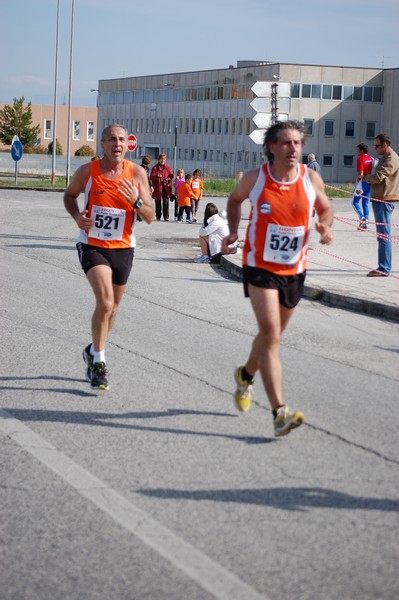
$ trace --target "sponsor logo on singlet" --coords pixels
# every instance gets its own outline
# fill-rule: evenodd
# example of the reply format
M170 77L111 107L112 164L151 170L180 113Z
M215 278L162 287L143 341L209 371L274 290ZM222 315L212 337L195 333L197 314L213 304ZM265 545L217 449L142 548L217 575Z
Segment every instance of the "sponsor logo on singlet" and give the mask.
M271 212L271 205L268 203L265 202L260 205L260 213L265 214L270 214Z

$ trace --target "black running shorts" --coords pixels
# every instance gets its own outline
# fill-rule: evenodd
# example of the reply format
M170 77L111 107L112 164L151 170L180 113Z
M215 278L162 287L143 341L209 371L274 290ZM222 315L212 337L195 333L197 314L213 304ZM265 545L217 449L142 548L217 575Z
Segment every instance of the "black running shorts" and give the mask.
M99 265L105 265L110 267L112 272L112 283L116 285L126 285L133 265L134 248L111 249L107 249L86 244L79 242L76 246L78 251L79 261L86 275L92 267Z
M278 290L279 296L279 303L285 307L290 309L295 307L299 302L303 294L306 272L295 275L287 276L278 275L266 270L259 268L247 266L243 265L243 280L245 297L249 297L248 288L248 284L267 289L274 289Z

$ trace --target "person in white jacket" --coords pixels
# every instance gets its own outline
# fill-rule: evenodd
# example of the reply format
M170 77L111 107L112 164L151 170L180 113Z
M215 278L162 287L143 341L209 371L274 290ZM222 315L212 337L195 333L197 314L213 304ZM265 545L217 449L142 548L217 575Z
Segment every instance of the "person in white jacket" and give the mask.
M216 263L220 262L222 241L225 236L230 234L228 224L221 214L220 216L217 206L212 203L208 203L205 208L204 217L204 221L199 231L199 241L202 254L193 260L197 263L206 263L211 262ZM237 252L237 241L229 247L232 254Z

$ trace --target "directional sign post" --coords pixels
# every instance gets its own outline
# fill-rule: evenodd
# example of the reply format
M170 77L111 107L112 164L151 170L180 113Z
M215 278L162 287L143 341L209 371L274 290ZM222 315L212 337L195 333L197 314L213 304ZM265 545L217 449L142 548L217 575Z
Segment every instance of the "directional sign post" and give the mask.
M268 127L278 120L281 121L286 121L290 112L291 94L291 86L290 82L274 81L258 81L253 85L251 89L257 97L253 99L250 105L257 113L252 119L258 129L252 131L249 137L258 145L262 145L264 140L264 135Z
M16 134L13 138L11 148L11 156L12 158L15 162L15 184L17 184L18 162L22 157L23 153L23 147L17 135Z
M128 137L128 149L130 153L136 149L137 145L137 139L135 135L134 134L130 134ZM131 158L131 153L130 155L130 160Z

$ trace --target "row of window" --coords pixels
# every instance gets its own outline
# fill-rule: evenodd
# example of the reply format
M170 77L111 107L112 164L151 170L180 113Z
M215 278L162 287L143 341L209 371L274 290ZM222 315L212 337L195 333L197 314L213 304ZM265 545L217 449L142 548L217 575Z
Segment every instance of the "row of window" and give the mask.
M197 87L175 88L173 84L165 83L165 89L120 91L116 92L100 92L98 96L98 105L114 105L153 104L169 102L216 101L216 100L251 99L255 97L251 89L253 82L249 85L242 84L238 85L220 85ZM340 101L348 101L383 102L383 88L379 86L364 86L333 84L308 83L291 83L291 98L309 98Z
M120 124L125 127L128 132L133 132L136 134L144 133L161 134L173 133L177 127L177 134L199 134L250 135L252 128L251 119L247 118L233 118L229 119L215 118L189 118L181 119L164 118L162 119L139 118L135 119L121 119ZM322 122L324 136L331 137L335 136L336 123L334 120L326 119ZM370 121L365 123L365 130L361 137L363 136L368 139L374 139L376 135L376 122ZM345 137L355 137L356 127L356 122L351 119L345 122L345 128L344 133ZM304 119L304 124L310 137L314 135L315 125L315 119ZM112 123L110 119L104 119L104 127Z
M291 98L312 98L317 99L341 101L341 100L350 101L354 100L361 101L377 102L381 103L383 100L383 88L380 86L360 86L350 85L328 84L319 84L291 83Z
M334 155L330 154L324 154L320 160L318 160L322 166L326 167L330 167L334 165ZM350 167L354 168L355 164L355 155L344 155L342 158L342 163L344 167ZM307 162L307 155L303 155L302 161L305 165Z
M177 161L217 162L218 163L222 162L224 165L241 163L246 169L251 163L254 167L259 165L263 159L263 154L259 152L240 151L227 153L220 150L206 149L202 150L198 149L186 149L178 148L176 157ZM135 151L131 153L133 158L140 158L146 151L146 147L137 147ZM167 156L169 164L173 156L173 148L165 148L164 151Z
M120 124L125 127L128 132L141 133L173 133L177 130L177 134L214 134L249 135L251 132L251 118L233 118L229 119L215 118L181 118L177 119L167 118L160 119L140 118L135 119L120 119ZM104 127L113 122L109 119L104 119Z
M335 121L326 119L322 122L324 129L324 136L329 137L334 136L335 132ZM366 125L364 134L365 138L374 139L376 136L376 122L370 121L365 123ZM355 137L355 128L356 122L352 120L346 120L345 123L345 128L344 133L345 137ZM315 123L314 119L304 119L304 125L307 130L308 135L313 136L314 134L314 125Z
M187 88L175 88L173 84L165 84L165 89L143 90L139 90L120 92L101 92L98 96L98 105L133 104L152 104L168 102L175 102L208 101L238 99L253 99L254 95L251 90L252 82L251 85L221 85Z
M94 121L86 121L86 141L95 141L95 128ZM81 122L78 120L74 120L72 126L72 139L75 141L79 141L81 138ZM52 123L52 119L46 119L44 122L44 139L53 139Z

